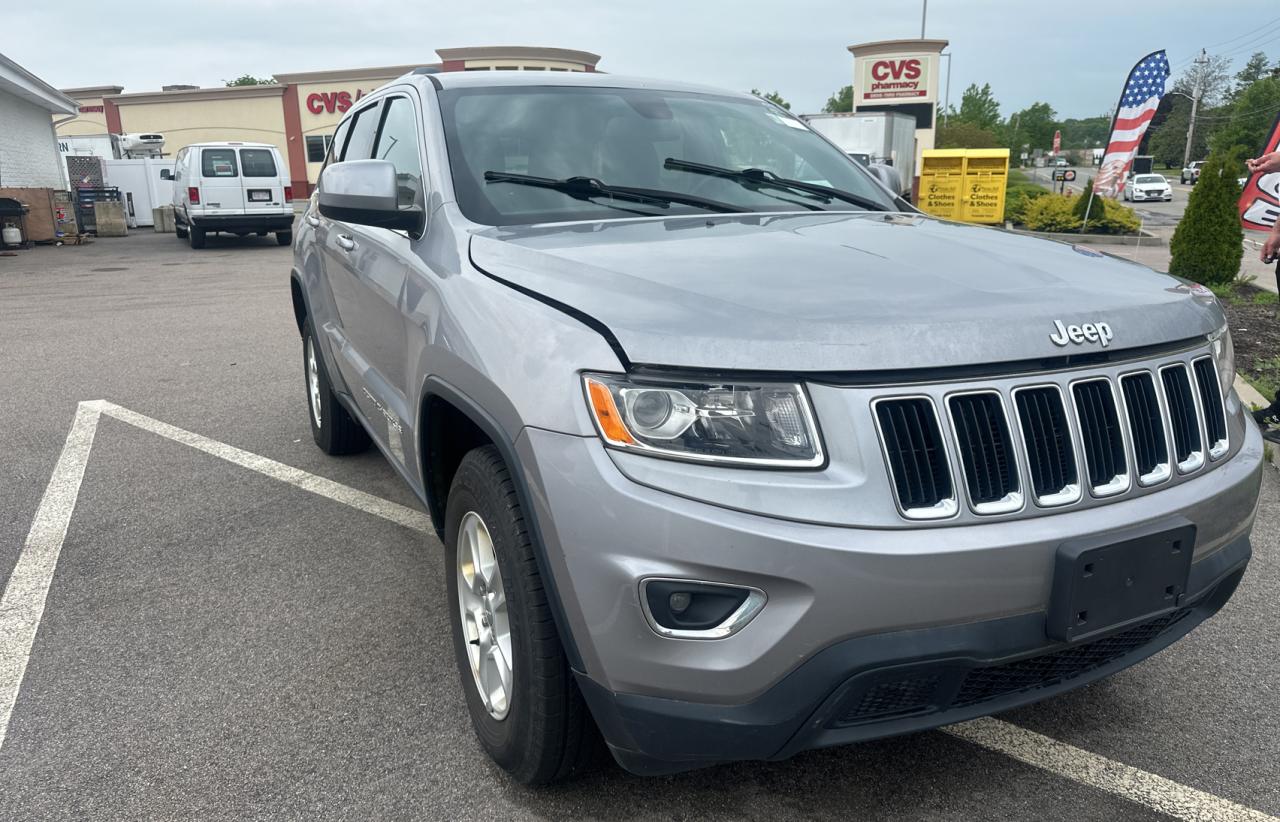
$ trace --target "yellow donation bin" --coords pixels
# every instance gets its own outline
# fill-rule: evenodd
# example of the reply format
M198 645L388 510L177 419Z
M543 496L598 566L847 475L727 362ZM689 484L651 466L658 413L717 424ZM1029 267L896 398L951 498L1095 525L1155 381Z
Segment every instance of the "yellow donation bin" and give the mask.
M925 212L938 217L950 219L962 219L966 150L961 149L923 150L917 206Z
M964 202L960 220L977 223L999 223L1003 221L1010 151L1006 149L970 149L965 151Z

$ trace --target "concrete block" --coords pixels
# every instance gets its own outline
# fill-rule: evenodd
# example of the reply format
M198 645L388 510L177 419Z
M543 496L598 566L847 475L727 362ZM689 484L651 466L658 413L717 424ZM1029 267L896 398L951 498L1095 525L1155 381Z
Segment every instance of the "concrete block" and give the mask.
M96 227L96 234L100 237L120 237L127 236L128 230L123 202L99 201L94 203Z

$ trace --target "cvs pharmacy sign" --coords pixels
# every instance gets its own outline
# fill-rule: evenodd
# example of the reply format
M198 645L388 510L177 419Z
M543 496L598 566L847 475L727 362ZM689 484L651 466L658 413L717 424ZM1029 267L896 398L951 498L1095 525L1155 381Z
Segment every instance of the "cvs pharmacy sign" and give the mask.
M878 54L856 58L857 99L862 102L878 102L896 100L904 102L930 102L935 96L937 56L925 54L906 54L894 55Z
M346 113L352 105L368 92L361 90L356 90L353 97L351 92L345 90L329 92L313 92L306 97L305 104L308 111L315 115L341 113Z
M901 60L879 60L872 63L871 74L873 79L877 81L896 80L902 79L913 80L919 79L922 73L921 61L917 57Z

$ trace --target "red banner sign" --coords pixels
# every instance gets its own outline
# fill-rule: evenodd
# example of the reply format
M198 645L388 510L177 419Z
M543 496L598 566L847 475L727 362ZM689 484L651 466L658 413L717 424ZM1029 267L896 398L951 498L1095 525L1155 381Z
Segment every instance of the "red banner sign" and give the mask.
M1254 173L1247 178L1239 204L1239 211L1243 227L1250 230L1270 231L1280 216L1280 172ZM1264 148L1263 154L1280 150L1280 116L1279 114Z

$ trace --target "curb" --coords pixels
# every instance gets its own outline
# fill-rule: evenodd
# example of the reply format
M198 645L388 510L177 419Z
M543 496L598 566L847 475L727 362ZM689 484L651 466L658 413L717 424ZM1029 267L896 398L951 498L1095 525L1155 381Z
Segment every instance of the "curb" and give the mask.
M1247 411L1253 407L1265 407L1271 404L1269 400L1237 374L1234 380L1234 387ZM1280 468L1280 454L1276 454L1278 449L1272 448L1270 461L1274 467Z

